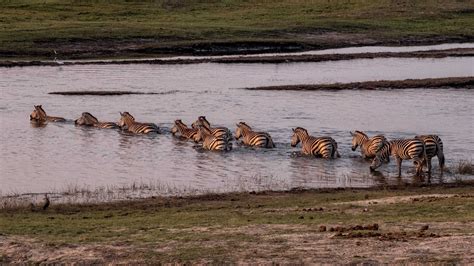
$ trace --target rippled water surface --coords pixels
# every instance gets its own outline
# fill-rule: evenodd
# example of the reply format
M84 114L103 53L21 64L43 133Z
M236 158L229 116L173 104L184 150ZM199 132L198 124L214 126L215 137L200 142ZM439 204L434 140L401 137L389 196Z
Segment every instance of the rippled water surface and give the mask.
M367 163L360 158L359 153L350 151L350 130L364 130L370 135L382 133L389 138L413 136L417 134L432 133L439 134L444 141L448 167L461 159L471 160L474 149L473 118L474 92L466 89L419 89L364 91L249 91L237 88L259 86L362 81L366 80L470 76L474 74L472 58L446 58L442 59L378 59L312 63L266 64L124 65L99 65L52 67L0 68L0 145L0 192L43 192L75 185L91 188L112 185L126 185L135 182L158 183L204 190L278 189L298 186L313 187L328 187L345 186L362 187L397 182L395 163L382 167L379 175L370 175ZM214 124L235 128L235 122L245 121L256 129L269 131L278 147L272 150L254 150L235 145L232 152L221 154L201 151L194 148L194 144L175 139L168 133L173 121L178 118L189 124L200 115L205 115ZM49 114L74 119L87 110L103 121L118 121L120 111L129 111L140 121L156 123L165 129L165 134L151 137L127 135L114 130L102 130L75 127L72 122L37 128L30 126L29 116L34 104L42 104ZM332 161L294 157L291 153L300 149L290 147L291 127L302 126L314 135L331 135L338 141L342 158ZM49 95L48 92L68 90L128 90L161 93L154 95L102 96L69 96ZM412 162L404 162L403 169L404 181L411 181ZM439 181L436 157L434 158L435 181ZM446 174L444 180L453 180L453 174Z

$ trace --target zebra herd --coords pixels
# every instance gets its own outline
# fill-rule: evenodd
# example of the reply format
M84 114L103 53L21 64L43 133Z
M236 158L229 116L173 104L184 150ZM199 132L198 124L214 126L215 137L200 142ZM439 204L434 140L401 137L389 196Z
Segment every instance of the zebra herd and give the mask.
M431 161L434 156L438 158L440 170L442 175L445 162L443 150L443 141L436 135L420 135L410 139L402 139L388 140L382 135L377 135L370 138L364 133L360 131L350 132L352 136L352 152L359 147L363 158L372 159L370 170L373 171L378 168L384 163L388 163L391 155L396 159L398 167L398 176L401 177L401 165L403 160L413 160L416 170L416 175L420 177L423 173L423 166L427 166L429 178L431 174ZM227 127L212 127L205 116L199 116L197 120L189 127L179 119L175 121L171 131L173 135L182 139L191 140L197 143L201 143L203 149L214 151L232 151L233 134ZM296 147L301 141L301 153L305 155L324 158L340 158L337 142L330 136L317 137L311 136L303 127L292 128L291 146ZM128 112L120 112L121 117L118 123L110 122L101 122L89 112L83 112L80 118L74 121L76 125L113 129L118 129L135 134L160 134L161 130L155 123L136 122L134 117ZM275 145L269 133L254 131L246 122L240 122L236 124L235 139L241 141L243 145L262 148L274 148ZM48 122L66 122L64 118L60 117L48 116L41 105L36 105L30 116L30 122L42 125Z

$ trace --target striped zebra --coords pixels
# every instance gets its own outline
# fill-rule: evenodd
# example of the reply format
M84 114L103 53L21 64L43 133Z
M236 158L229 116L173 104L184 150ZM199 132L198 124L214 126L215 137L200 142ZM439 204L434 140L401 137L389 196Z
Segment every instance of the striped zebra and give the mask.
M217 137L213 135L210 129L204 126L197 126L198 130L198 132L194 137L195 142L199 142L201 140L203 141L202 146L205 149L213 151L228 151L232 150L232 143L228 141L228 139L224 136Z
M120 127L115 123L113 122L99 122L98 119L88 112L83 112L80 118L79 118L74 121L76 125L83 126L88 126L100 128L111 129L116 129Z
M372 162L370 169L372 171L380 167L383 162L389 162L391 155L395 157L397 161L398 169L398 177L401 177L401 168L402 160L408 160L413 159L416 167L416 175L421 177L423 161L426 160L426 152L425 145L423 141L419 139L397 139L390 141L377 152L375 157Z
M130 113L126 112L120 112L121 118L118 124L122 129L132 133L138 134L159 133L160 133L158 126L152 123L145 123L135 122L135 119Z
M192 128L188 128L187 125L182 122L182 120L178 119L179 120L175 120L175 124L174 125L171 129L171 133L174 135L179 132L179 133L182 138L189 139L193 139L194 141L194 136L198 133L198 129Z
M211 134L217 137L223 137L227 138L227 140L231 141L232 139L232 134L230 130L228 128L224 127L211 127L211 123L207 120L205 116L199 116L198 118L192 125L193 128L197 128L199 126L204 126L211 131Z
M42 105L34 105L35 110L34 108L33 112L30 115L30 121L33 122L39 123L54 122L64 122L67 120L64 118L60 117L48 116L42 107Z
M272 148L276 147L271 137L268 133L264 132L258 132L252 131L251 127L249 126L244 122L241 122L235 125L238 127L236 128L235 137L238 141L242 136L242 142L244 145L251 146L255 146L263 148Z
M387 143L387 139L382 135L377 135L373 137L369 138L364 132L356 130L355 132L350 132L352 139L352 148L351 146L352 152L356 150L359 145L360 147L361 154L363 158L374 158L377 152Z
M302 153L305 155L312 155L318 157L322 157L327 159L332 158L340 158L340 154L337 150L337 142L333 138L329 137L314 137L309 135L306 129L299 127L295 128L297 129L293 129L293 134L291 138L291 146L294 147L300 142L302 143Z
M445 165L445 161L443 149L443 143L440 137L436 135L419 135L414 137L417 139L424 141L427 157L427 162L428 172L430 175L431 171L431 159L435 156L439 157L438 158L439 165L441 174L443 174L444 167Z

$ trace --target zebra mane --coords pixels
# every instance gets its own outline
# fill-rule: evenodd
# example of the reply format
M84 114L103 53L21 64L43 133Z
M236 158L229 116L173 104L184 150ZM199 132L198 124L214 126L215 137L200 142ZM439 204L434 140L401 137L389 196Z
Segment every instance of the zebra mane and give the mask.
M359 134L367 138L368 138L368 135L361 131L357 130L356 131L355 129L354 134Z
M88 116L97 122L98 122L98 119L90 113L89 112L85 112L81 114L84 116Z
M135 118L128 112L119 113L122 114L120 115L133 119L131 120L135 121Z
M301 131L307 134L308 134L307 130L301 127L295 127L297 128L293 129L294 132Z
M240 123L236 125L239 126L243 126L250 130L251 130L251 127L247 124L244 122L238 122Z
M45 117L43 118L47 117L47 115L43 108L42 109L42 105L35 105L35 107L34 105L35 109L40 117Z
M181 119L177 119L176 121L175 119L175 124L177 124L187 127L187 126L184 122L183 123Z

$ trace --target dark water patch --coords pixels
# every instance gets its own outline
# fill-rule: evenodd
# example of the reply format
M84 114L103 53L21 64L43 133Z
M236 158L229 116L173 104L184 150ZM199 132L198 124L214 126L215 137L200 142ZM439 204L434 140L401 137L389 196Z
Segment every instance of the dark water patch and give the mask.
M397 89L429 88L449 87L454 88L460 87L466 89L470 89L474 88L474 77L451 77L453 78L421 79L393 80L391 81L386 80L361 82L346 83L324 84L299 85L277 86L256 87L250 88L244 88L248 90L298 90L302 91L307 90L349 90L353 89L366 90L372 90L384 88Z

